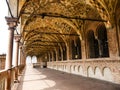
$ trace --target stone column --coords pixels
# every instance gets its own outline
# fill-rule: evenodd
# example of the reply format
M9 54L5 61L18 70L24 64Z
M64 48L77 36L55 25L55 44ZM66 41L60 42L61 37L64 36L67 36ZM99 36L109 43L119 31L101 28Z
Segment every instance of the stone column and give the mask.
M52 58L52 62L54 62L55 61L54 56L53 50L52 52L51 50Z
M24 67L26 64L26 56L22 50L22 63Z
M24 53L24 63L23 61L25 67L26 63L26 55Z
M81 40L81 49L82 59L85 60L87 58L86 53L86 46L85 48L86 44L85 46L85 40Z
M51 61L50 62L51 57L50 59L50 53L48 53L49 61L50 63Z
M63 49L62 47L61 54L61 61L65 61L63 59Z
M58 53L58 49L57 47L55 51L56 55L56 61L59 61L59 59L58 56L59 58Z
M22 46L20 46L20 65L22 65Z
M20 56L19 61L20 59L20 67L18 73L21 74L21 68L23 67L22 62L22 46L19 42L19 46Z
M5 18L9 27L8 29L9 33L8 38L8 49L6 59L6 64L5 69L8 70L8 74L7 83L6 82L7 86L6 84L6 90L11 90L11 74L12 76L11 72L12 66L12 62L13 48L13 43L14 31L16 27L17 23L17 20L19 19L15 18L7 17Z
M22 36L18 35L14 35L15 41L15 82L18 82L18 61L19 49L19 45L20 37Z
M72 60L72 53L71 48L71 44L68 40L66 48L67 50L67 60Z
M106 26L107 28L108 44L109 50L109 54L110 58L115 59L117 59L119 55L118 42L117 41L116 28L114 25L112 25L108 22Z

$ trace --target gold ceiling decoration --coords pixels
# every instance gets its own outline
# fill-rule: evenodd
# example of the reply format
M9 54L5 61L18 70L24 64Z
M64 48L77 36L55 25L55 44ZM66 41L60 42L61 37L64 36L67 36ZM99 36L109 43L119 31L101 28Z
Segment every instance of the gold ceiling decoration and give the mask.
M87 23L92 22L95 20L97 22L104 22L104 20L108 20L112 23L114 20L114 12L115 12L118 1L119 0L27 0L24 2L24 0L21 0L20 4L22 4L21 7L20 13L22 34L22 39L24 46L27 55L40 55L46 52L48 52L55 48L61 46L59 47L64 46L63 44L67 45L67 41L69 41L70 37L79 37L80 39L84 39L81 37L83 37L84 21L88 22Z

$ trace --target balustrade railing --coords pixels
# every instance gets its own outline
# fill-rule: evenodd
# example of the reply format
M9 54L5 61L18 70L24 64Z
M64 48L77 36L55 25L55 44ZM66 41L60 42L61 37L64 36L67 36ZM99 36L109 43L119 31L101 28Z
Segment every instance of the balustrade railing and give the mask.
M5 90L5 82L7 78L7 71L3 70L4 71L0 71L0 90Z
M0 90L6 90L7 81L8 77L8 70L3 70L1 71L0 72ZM11 75L10 79L11 77L11 83L10 81L11 87L14 85L15 75L15 68L14 66L11 70ZM18 66L19 73L21 73L24 67L25 66L22 65Z
M101 58L99 59L91 59L79 60L75 60L59 61L47 62L47 67L53 69L59 70L65 72L74 74L81 75L86 77L90 77L99 79L112 82L114 83L118 83L120 84L120 60L119 58L117 59Z

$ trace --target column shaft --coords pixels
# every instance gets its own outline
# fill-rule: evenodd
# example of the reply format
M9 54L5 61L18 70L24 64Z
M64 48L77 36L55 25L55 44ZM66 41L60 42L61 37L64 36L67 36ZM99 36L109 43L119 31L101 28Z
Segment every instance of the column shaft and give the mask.
M19 51L19 47L20 35L16 35L14 36L15 40L15 82L18 82L18 59Z
M8 30L9 33L8 38L8 49L6 59L6 64L5 69L8 70L8 76L6 82L7 80L6 85L6 90L11 90L11 76L12 78L11 74L12 76L11 72L12 68L11 70L12 66L12 62L13 48L13 43L14 31L17 24L17 18L5 17L7 18L5 18L9 27Z

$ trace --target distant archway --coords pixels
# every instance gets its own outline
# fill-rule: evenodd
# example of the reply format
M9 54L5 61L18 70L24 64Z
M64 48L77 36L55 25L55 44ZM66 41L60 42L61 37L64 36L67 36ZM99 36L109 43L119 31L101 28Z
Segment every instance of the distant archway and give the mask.
M37 57L36 56L32 56L32 63L37 63Z
M32 59L31 56L27 56L26 58L26 62L27 64L32 63Z

